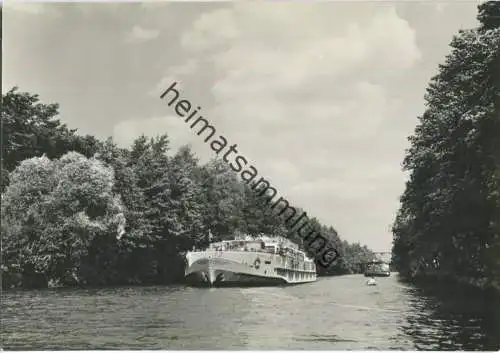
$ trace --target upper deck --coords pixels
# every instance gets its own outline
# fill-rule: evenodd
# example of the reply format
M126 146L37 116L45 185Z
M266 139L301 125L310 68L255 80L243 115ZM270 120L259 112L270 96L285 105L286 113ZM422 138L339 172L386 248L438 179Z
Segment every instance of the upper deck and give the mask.
M298 248L298 246L287 239L282 237L271 237L263 235L258 237L242 237L238 239L220 241L209 244L209 249L219 251L248 252L255 252L292 257L300 259L307 262L314 260L308 258L306 254Z

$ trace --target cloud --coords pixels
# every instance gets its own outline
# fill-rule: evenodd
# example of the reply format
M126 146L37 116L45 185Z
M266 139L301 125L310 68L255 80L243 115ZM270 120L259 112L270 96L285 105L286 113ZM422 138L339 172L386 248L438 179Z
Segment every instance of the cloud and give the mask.
M155 39L159 36L160 32L159 30L149 29L143 28L139 26L134 26L131 31L126 34L125 41L131 43L141 43L149 41Z
M15 11L34 15L43 13L44 9L44 8L43 4L31 3L18 3L6 2L8 3L4 4L6 10L11 11Z
M436 12L441 13L443 13L448 6L448 4L446 3L442 3L441 2L433 4L433 6Z
M367 225L351 223L354 215L371 213L379 229L386 231L396 207L397 198L403 187L403 178L399 166L406 143L404 130L398 138L386 139L387 121L396 117L401 104L397 98L391 97L380 81L402 73L414 66L421 58L414 29L389 6L374 7L369 11L352 11L353 7L324 3L316 5L268 3L236 3L230 8L219 9L200 15L180 40L188 58L182 74L195 76L203 74L202 68L212 67L215 78L211 91L215 106L203 114L233 143L237 143L240 152L252 161L262 175L270 179L281 192L299 205L311 205L309 213L323 220L332 220L337 228L350 230L352 238L363 239ZM167 81L181 76L177 67L171 69L161 83L164 88ZM187 97L194 103L202 97ZM373 203L386 199L380 207ZM335 207L336 216L331 215L331 206ZM391 243L387 234L384 244Z
M154 97L158 97L159 93L164 91L166 87L168 87L175 81L181 81L183 77L189 76L197 74L200 69L200 64L198 60L193 58L191 58L182 63L182 64L170 67L168 76L162 78L160 82L154 87L148 91L148 95Z
M5 10L5 15L9 15L16 12L21 14L30 15L39 15L44 14L44 16L59 16L60 14L54 6L48 6L48 4L11 1L10 1L3 4L4 12Z
M176 79L184 97L201 106L203 114L232 143L288 198L327 224L335 225L344 239L358 241L379 249L388 249L392 235L386 231L397 209L398 198L404 187L405 176L399 169L410 134L423 110L423 94L428 81L449 50L449 42L458 29L476 25L476 4L470 3L448 3L441 17L433 4L409 2L388 3L358 2L243 2L197 4L169 2L117 4L77 4L71 6L24 4L25 10L9 11L12 2L3 5L7 51L4 82L38 93L43 100L60 102L63 121L81 132L103 137L113 134L122 145L127 145L140 133L151 135L168 132L173 149L190 142L202 159L213 157L214 153L158 96ZM160 35L139 49L129 43L140 43ZM84 53L99 53L93 59ZM382 235L373 239L373 232Z

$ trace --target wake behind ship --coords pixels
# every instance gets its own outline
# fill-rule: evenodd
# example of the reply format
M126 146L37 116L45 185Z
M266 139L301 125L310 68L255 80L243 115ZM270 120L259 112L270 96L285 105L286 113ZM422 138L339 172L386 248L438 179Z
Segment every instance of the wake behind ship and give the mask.
M264 236L253 238L248 236L244 238L212 243L209 245L208 249L191 251L186 254L187 266L185 274L187 283L194 285L209 286L231 286L296 284L316 281L316 265L297 245L282 237L270 237Z

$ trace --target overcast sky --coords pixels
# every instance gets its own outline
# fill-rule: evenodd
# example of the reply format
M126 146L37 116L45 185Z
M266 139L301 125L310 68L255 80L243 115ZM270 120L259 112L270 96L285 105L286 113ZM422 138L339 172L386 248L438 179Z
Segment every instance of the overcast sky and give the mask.
M477 2L421 3L391 2L241 3L178 2L139 4L45 4L5 5L3 15L3 92L16 84L23 91L38 93L43 101L60 103L61 119L71 127L99 137L111 136L123 147L141 133L152 135L168 132L173 149L190 142L202 162L214 157L214 152L158 97L174 80L178 81L183 95L193 103L199 105L204 116L265 176L276 186L280 193L323 223L335 227L343 239L360 242L378 251L390 250L392 238L390 228L399 204L398 199L404 188L405 176L400 167L408 140L424 108L423 97L427 84L448 52L450 39L461 28L475 27Z

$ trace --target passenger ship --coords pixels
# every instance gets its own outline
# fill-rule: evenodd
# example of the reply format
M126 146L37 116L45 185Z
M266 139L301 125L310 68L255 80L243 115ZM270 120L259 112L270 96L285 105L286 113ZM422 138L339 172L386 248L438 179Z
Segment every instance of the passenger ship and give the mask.
M365 277L389 277L390 275L390 268L389 264L383 261L380 261L374 260L371 262L366 264L366 268L364 274Z
M194 250L186 254L187 265L185 274L188 284L207 286L218 286L233 285L237 286L250 285L265 285L296 284L316 281L317 276L315 262L311 259L293 243L284 237L271 237L262 235L258 237L242 237L232 240L211 243L207 250Z

